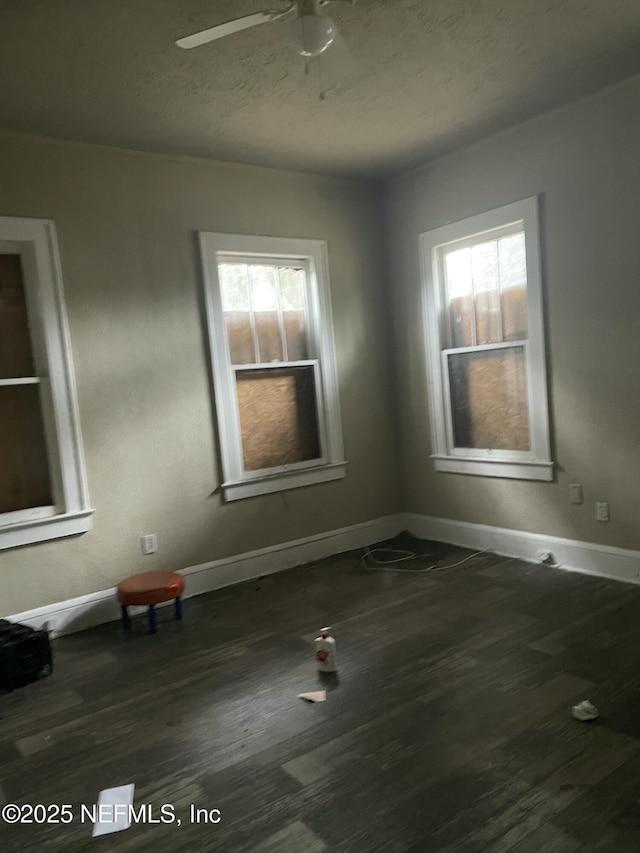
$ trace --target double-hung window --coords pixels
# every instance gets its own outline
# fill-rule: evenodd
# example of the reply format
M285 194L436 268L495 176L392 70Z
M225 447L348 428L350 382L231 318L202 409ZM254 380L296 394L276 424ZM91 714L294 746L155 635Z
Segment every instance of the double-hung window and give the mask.
M322 241L205 233L200 233L215 395L224 478L222 486L226 501L337 479L345 475L330 300L326 246Z
M12 547L84 532L91 528L91 513L87 491L61 278L53 223L46 220L0 217L0 548Z
M550 456L537 205L534 197L421 234L421 253L429 377L433 456L436 469L440 471L525 479L552 480L553 468Z

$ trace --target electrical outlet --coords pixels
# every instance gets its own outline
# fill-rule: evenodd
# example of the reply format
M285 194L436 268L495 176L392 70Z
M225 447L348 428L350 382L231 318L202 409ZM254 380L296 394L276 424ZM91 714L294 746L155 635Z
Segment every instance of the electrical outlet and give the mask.
M605 501L596 501L596 520L600 522L609 522L610 518L609 503Z
M149 555L157 552L158 548L158 542L156 534L149 534L142 536L141 541L142 551L144 555Z
M581 484L569 484L570 504L583 504L583 490Z

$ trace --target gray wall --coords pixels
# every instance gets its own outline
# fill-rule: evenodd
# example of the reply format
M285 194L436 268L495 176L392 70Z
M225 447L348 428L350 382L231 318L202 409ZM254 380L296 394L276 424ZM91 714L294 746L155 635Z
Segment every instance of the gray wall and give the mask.
M3 587L1 613L9 614L113 586L125 574L157 567L180 568L383 516L403 508L414 512L640 549L638 518L640 406L640 289L640 77L586 100L535 120L390 182L387 188L389 271L387 276L381 189L368 183L129 152L5 133L0 134L0 214L54 218L58 228L95 530L80 537L0 552ZM220 481L202 315L199 261L194 236L197 229L327 239L348 476L341 481L224 505L216 489ZM552 441L558 468L557 482L546 484L435 473L431 463L418 261L418 235L427 229L534 194L541 195ZM157 531L161 545L157 555L142 558L138 536ZM567 485L574 480L584 485L586 505L570 506ZM611 523L594 522L594 501L611 501ZM395 315L394 341L390 338L390 309ZM397 477L397 449L403 461Z
M517 127L390 182L387 201L392 269L390 285L395 302L398 381L395 403L401 417L404 507L412 512L632 548L640 548L640 140L640 76L590 98ZM557 467L557 482L547 484L434 472L431 460L418 262L418 235L426 230L535 194L541 195L547 338L553 454ZM573 481L584 485L585 505L569 505L568 484ZM610 501L611 523L595 522L595 500Z
M58 230L91 498L96 510L93 531L83 536L0 552L3 587L0 612L9 614L114 586L124 575L148 569L184 567L380 517L398 510L398 494L389 398L391 361L383 284L383 223L380 187L361 182L129 152L12 134L0 134L0 215L53 218ZM345 449L349 465L346 480L225 504L216 489L220 481L202 312L199 261L194 232L200 230L327 239L328 245ZM139 536L156 531L160 547L155 556L141 556Z

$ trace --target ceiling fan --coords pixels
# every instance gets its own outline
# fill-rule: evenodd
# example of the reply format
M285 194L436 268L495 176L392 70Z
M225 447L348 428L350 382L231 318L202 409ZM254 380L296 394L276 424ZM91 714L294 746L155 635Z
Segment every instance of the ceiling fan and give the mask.
M290 36L293 46L300 55L306 58L318 56L337 43L342 42L335 25L331 18L321 13L321 9L336 0L294 0L286 8L279 10L267 10L228 21L178 40L175 45L185 49L190 49L230 35L236 32L256 26L288 18L291 22ZM356 0L347 0L352 6Z

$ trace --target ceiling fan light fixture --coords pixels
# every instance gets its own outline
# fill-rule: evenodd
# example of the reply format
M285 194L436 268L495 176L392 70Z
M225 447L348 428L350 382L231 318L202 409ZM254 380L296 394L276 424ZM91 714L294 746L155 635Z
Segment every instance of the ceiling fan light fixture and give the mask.
M300 15L291 25L291 39L295 48L300 55L307 57L317 56L324 52L333 42L336 36L336 28L331 18L314 14Z

